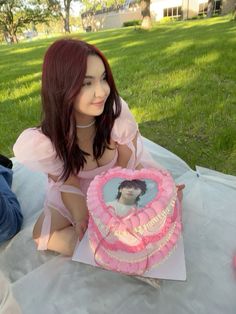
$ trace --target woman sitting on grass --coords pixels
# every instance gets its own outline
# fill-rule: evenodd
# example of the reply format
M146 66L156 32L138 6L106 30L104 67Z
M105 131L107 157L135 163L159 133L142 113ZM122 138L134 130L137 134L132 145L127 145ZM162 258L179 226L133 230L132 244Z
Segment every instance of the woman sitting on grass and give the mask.
M86 204L86 193L90 182L96 175L116 166L138 169L142 167L152 167L157 166L151 158L142 149L141 138L138 131L138 127L127 105L120 97L116 88L110 67L104 55L94 46L80 40L68 39L62 39L53 43L45 54L42 73L42 91L41 89L43 117L40 127L31 128L24 131L20 136L14 146L14 152L17 159L32 169L45 172L48 176L48 182L46 198L43 212L38 219L33 230L33 236L40 250L51 250L71 256L74 250L77 240L82 238L86 230L88 222L88 210Z

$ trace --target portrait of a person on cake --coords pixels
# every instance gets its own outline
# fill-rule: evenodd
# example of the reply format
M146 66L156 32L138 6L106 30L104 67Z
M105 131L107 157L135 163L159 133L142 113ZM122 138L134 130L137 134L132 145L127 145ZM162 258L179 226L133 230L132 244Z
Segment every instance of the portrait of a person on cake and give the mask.
M131 213L132 209L137 208L139 208L139 203L140 197L144 195L145 194L147 189L146 182L142 180L135 179L133 180L125 180L120 183L118 187L118 191L115 200L106 203L106 205L113 209L115 213L117 216L124 217Z

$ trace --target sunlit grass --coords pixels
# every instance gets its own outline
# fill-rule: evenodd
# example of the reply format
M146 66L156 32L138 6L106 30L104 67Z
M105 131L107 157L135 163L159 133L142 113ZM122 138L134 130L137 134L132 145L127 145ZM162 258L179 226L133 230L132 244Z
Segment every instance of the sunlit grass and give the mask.
M75 34L71 37L81 38L95 44L105 53L111 65L120 94L128 103L139 125L141 133L148 138L177 154L191 166L199 165L236 175L236 39L236 23L231 21L227 18L214 18L210 19L162 24L157 24L150 32L135 28L114 29L96 33L87 33ZM0 140L1 152L12 157L12 146L20 132L27 127L38 125L40 121L40 85L42 60L46 49L58 36L12 46L0 46L0 112L1 134Z

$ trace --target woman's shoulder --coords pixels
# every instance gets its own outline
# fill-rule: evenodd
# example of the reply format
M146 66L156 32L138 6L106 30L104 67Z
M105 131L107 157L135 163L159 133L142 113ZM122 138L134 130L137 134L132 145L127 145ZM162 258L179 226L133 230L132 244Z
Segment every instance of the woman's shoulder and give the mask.
M57 154L51 141L45 134L43 134L40 128L30 128L25 130L21 133L13 147L13 151L15 156L18 161L24 164L33 170L37 170L56 175L60 175L62 167L62 162L57 158Z
M29 137L33 137L34 141L36 139L43 138L47 138L46 135L43 134L40 127L31 127L33 128L28 128L22 131L23 132L19 135L18 139L29 136Z
M37 156L48 154L52 154L54 150L53 147L51 140L44 134L42 132L40 128L28 128L21 133L16 141L16 142L13 147L13 151L18 154L21 153L29 155L29 154L33 155L37 154Z
M128 104L121 98L121 113L119 117L115 120L111 135L112 139L121 144L124 144L128 142L133 140L133 139L136 135L138 130L138 126L136 121L129 108Z

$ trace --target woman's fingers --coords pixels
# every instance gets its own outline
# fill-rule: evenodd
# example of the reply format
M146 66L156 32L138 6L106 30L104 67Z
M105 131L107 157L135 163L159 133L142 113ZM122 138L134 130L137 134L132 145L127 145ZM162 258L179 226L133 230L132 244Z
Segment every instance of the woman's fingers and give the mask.
M180 202L182 201L183 197L183 189L185 188L185 184L178 184L177 186L176 184L177 190L177 196Z
M179 184L177 185L176 186L178 191L180 191L184 189L185 188L185 184Z
M75 230L79 238L80 241L83 237L85 232L86 232L88 224L88 220L86 219L81 221L80 221L75 224Z

